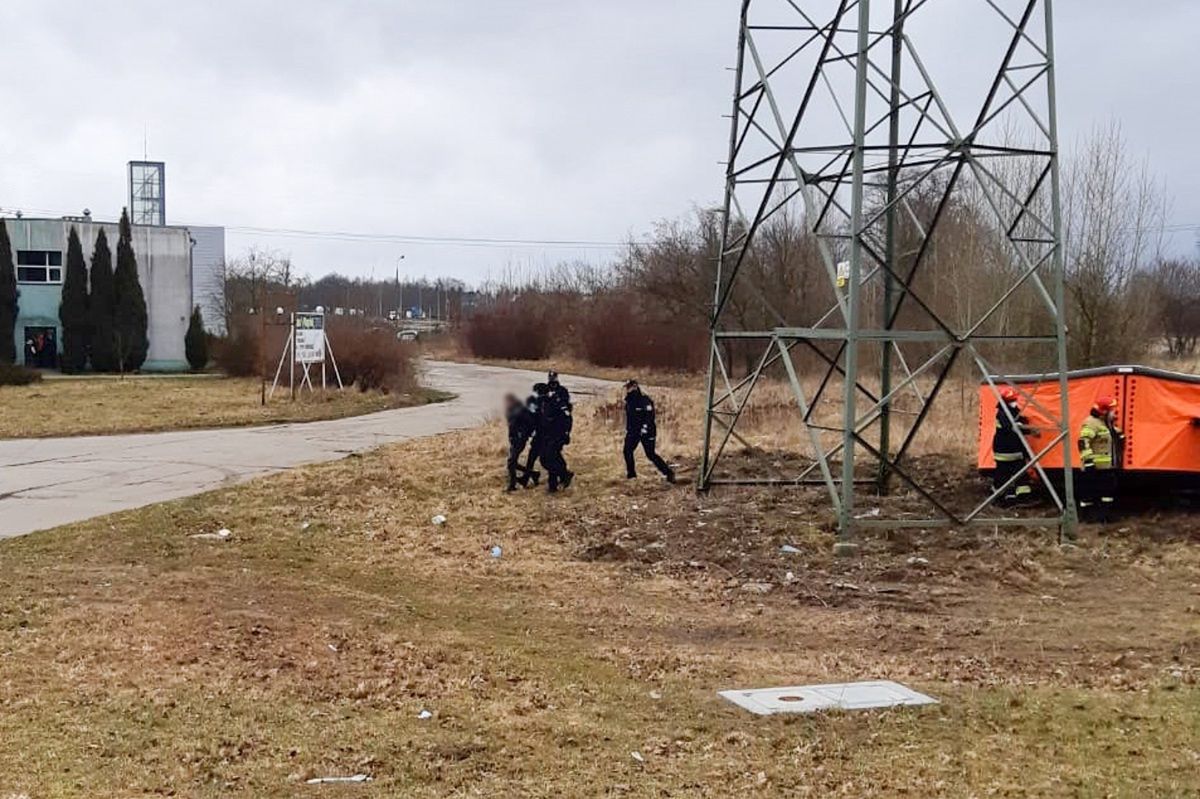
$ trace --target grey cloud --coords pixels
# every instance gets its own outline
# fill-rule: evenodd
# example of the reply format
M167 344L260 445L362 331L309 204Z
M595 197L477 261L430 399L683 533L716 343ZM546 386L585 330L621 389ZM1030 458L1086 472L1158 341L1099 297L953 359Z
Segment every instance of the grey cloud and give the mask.
M123 163L141 154L144 125L149 129L150 155L168 161L170 216L176 221L389 233L615 240L720 197L734 39L737 0L396 1L127 2L112 4L50 0L37 4L1 4L0 103L7 112L0 147L0 205L74 213L86 204L107 217L118 213L124 193ZM1069 142L1097 122L1118 117L1136 151L1145 152L1177 198L1174 222L1200 222L1200 199L1193 199L1199 156L1191 146L1200 104L1194 84L1198 58L1191 36L1200 21L1200 3L1061 0L1057 4L1064 141ZM512 261L601 256L593 252L407 247L230 236L234 248L254 242L291 250L304 271L388 272L402 250L416 271L475 279ZM949 11L928 30L931 57L952 64L972 60L970 0L941 1ZM1186 232L1174 244L1190 246Z

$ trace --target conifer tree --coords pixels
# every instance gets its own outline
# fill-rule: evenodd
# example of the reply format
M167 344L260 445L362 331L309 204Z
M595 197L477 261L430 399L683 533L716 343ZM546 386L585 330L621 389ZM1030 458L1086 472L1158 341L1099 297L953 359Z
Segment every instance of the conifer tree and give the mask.
M62 370L67 373L81 373L86 367L88 355L90 321L88 307L88 274L81 243L76 229L73 225L69 232L65 273L59 310L59 316L62 327L62 345L61 362Z
M114 316L115 297L114 292L114 276L112 266L112 256L104 229L98 231L91 263L89 305L91 339L90 344L90 356L93 370L104 372L116 371L118 364L115 349Z
M15 328L18 310L18 301L19 295L10 242L4 221L0 218L0 363L15 363L16 358L15 335Z
M197 304L194 308L185 337L185 353L188 362L193 371L202 371L207 365L209 360L208 345L208 336L204 326L200 308Z
M148 314L143 291L138 275L136 258L132 244L131 227L127 211L123 210L121 217L114 275L114 341L119 370L123 373L136 371L142 367L148 354Z

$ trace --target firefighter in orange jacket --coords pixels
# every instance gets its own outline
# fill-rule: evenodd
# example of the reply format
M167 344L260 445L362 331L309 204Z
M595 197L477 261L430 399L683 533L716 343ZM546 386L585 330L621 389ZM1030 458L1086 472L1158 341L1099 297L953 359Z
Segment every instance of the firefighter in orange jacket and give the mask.
M1000 391L1001 401L997 406L995 429L992 446L995 469L993 473L993 489L998 490L1016 476L1020 475L1009 485L1000 499L1002 506L1031 500L1033 493L1027 473L1029 456L1023 441L1024 436L1036 433L1036 429L1029 425L1029 420L1021 413L1019 393L1011 387L1006 387Z
M1077 442L1082 470L1079 482L1079 507L1085 518L1094 518L1099 521L1106 521L1116 504L1117 470L1120 466L1124 437L1115 417L1115 402L1111 397L1103 396L1097 399L1089 415L1082 424Z

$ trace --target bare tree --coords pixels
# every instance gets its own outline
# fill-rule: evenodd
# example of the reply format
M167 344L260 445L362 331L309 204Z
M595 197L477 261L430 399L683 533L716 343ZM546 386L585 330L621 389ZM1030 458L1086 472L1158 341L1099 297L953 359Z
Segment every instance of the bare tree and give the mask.
M1073 361L1080 366L1098 365L1140 354L1150 326L1152 296L1137 289L1138 279L1159 256L1167 204L1161 187L1153 179L1144 160L1139 162L1130 157L1118 123L1096 129L1066 170L1064 201L1065 248L1071 307L1070 325Z
M214 299L214 304L222 310L226 330L233 330L235 318L245 314L259 312L268 291L285 290L296 287L297 282L290 256L273 250L251 248L243 256L222 262L218 269L220 287L213 290L220 295Z
M1156 300L1156 330L1163 340L1169 355L1173 358L1194 357L1200 344L1200 259L1165 259L1156 265L1151 276L1152 290Z

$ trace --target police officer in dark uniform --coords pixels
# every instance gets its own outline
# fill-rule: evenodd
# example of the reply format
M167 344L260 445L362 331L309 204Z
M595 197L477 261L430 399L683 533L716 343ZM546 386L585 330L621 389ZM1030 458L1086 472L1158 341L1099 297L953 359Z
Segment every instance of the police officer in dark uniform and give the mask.
M627 479L633 479L637 477L634 459L635 450L640 445L650 461L665 477L669 483L675 483L676 479L674 472L655 450L657 432L655 407L651 398L644 394L635 380L629 380L625 385L626 394L625 399L626 433L623 453L627 471Z
M573 429L573 418L572 414L573 408L570 393L559 381L558 373L553 370L548 371L547 388L549 401L556 404L566 419L566 433L564 439L564 446L570 443L570 434Z
M507 492L515 491L518 483L527 488L531 482L536 486L540 478L540 473L534 470L532 456L528 466L521 466L520 459L527 443L535 433L537 422L536 416L516 395L508 394L506 398L506 418L508 426L509 450L507 462L508 480Z
M553 493L570 485L575 475L569 470L563 454L563 447L569 443L572 421L570 403L562 400L563 393L556 395L549 384L538 384L534 389L542 389L538 394L538 436L540 440L540 461L548 473L548 492Z
M525 403L533 418L533 431L529 446L525 468L527 472L532 472L539 459L542 447L541 422L540 406L548 391L546 384L540 383L534 385L533 392L528 398Z
M569 391L559 381L558 371L550 370L547 376L547 388L551 399L567 409L571 409L571 399Z

